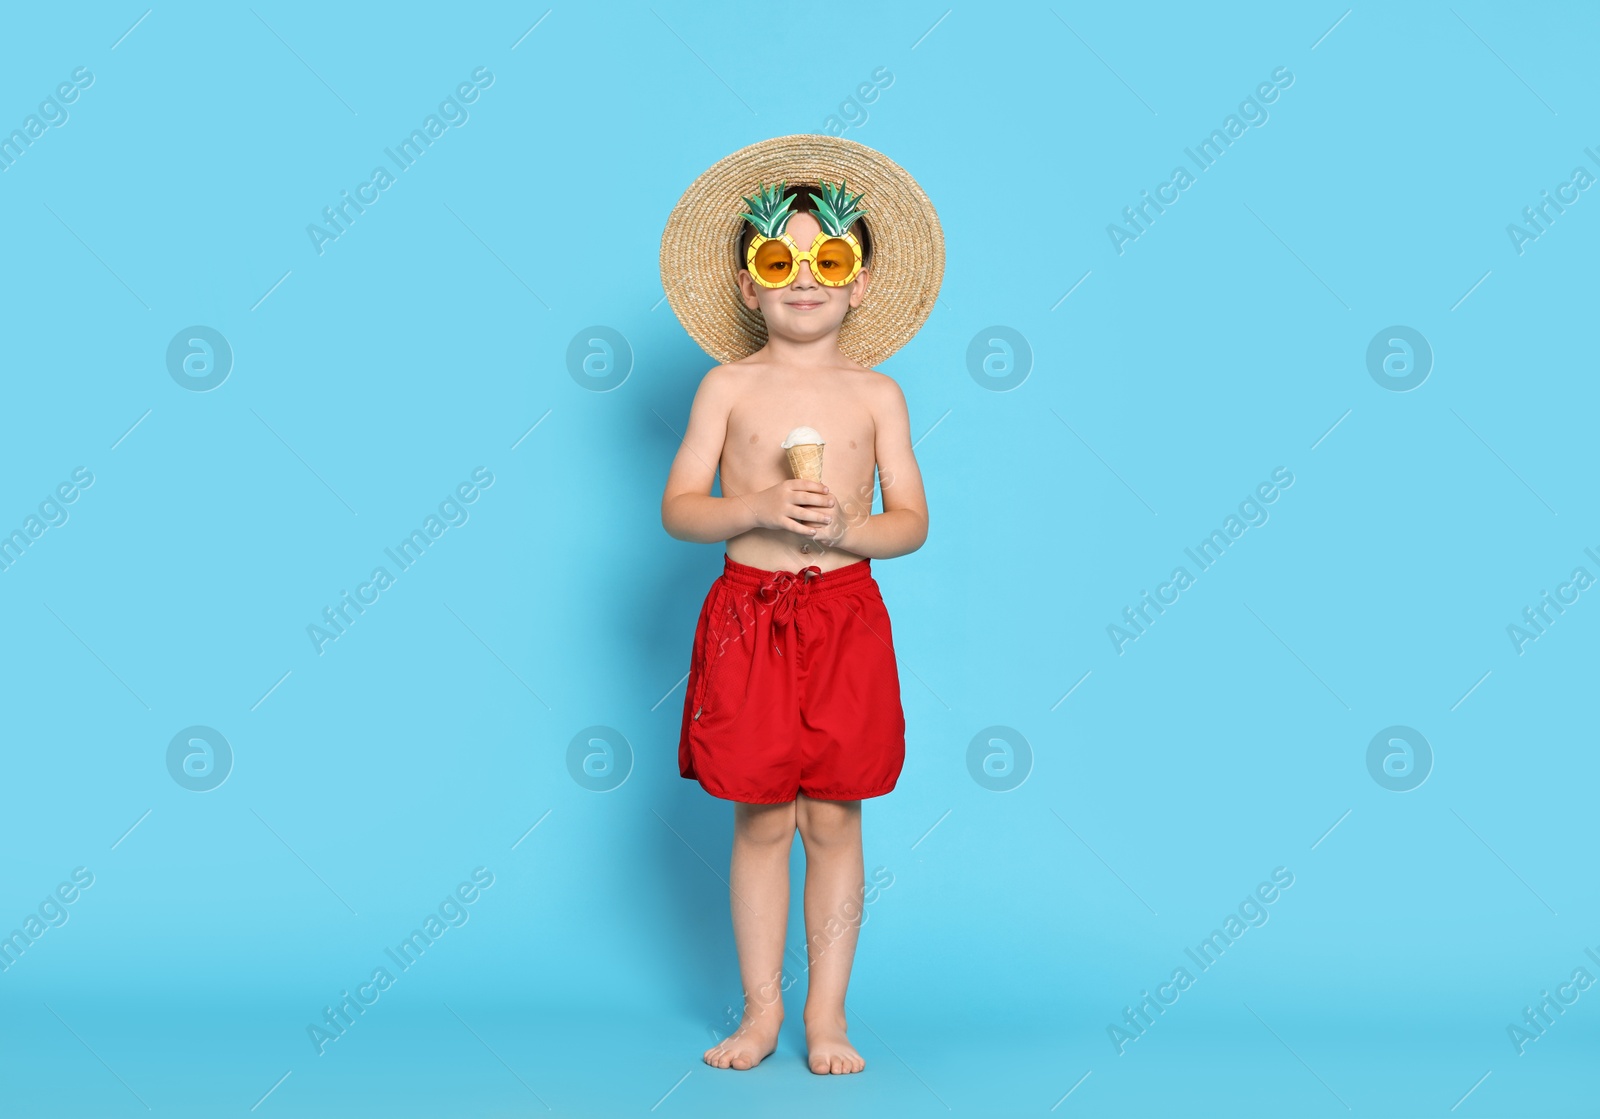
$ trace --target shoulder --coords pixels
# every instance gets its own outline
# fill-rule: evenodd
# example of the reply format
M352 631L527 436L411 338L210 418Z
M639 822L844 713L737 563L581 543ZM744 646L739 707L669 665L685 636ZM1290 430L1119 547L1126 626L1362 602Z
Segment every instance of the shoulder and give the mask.
M736 364L716 365L702 376L696 395L709 400L718 400L730 402L738 395L747 378L747 371Z
M872 368L845 357L841 353L841 372L848 378L855 378L854 384L866 386L868 390L885 393L893 393L898 391L898 385L891 377Z
M861 382L875 407L897 410L902 410L906 407L904 394L899 383L887 375L863 366L859 370L858 376L862 378Z

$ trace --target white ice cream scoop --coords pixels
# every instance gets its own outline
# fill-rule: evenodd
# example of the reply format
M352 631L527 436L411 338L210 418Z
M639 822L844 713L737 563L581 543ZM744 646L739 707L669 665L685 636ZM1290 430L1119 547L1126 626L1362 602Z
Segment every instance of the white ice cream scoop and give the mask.
M801 444L808 444L823 445L824 441L819 433L814 429L808 426L801 426L793 429L781 445L785 449Z

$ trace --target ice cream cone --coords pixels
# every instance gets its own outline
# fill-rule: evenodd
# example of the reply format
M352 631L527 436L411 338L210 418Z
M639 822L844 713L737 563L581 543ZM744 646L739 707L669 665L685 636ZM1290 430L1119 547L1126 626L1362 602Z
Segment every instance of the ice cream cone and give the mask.
M822 461L824 441L819 432L808 426L793 428L781 445L786 451L791 472L795 478L817 481L821 481Z
M824 446L819 443L800 443L786 448L790 470L795 478L817 481L821 480Z

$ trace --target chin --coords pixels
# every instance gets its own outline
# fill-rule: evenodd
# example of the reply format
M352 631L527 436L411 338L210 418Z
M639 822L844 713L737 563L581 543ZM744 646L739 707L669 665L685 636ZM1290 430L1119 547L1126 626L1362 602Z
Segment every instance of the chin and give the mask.
M794 316L784 320L791 333L798 337L809 339L819 338L838 330L842 324L843 318L824 320L818 317Z

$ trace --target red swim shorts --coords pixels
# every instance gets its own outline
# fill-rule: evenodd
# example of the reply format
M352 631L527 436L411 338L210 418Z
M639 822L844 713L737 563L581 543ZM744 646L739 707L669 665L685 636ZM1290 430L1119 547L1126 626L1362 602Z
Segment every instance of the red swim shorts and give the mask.
M867 558L825 573L815 565L796 572L763 570L725 558L724 572L709 588L696 628L680 735L680 772L717 797L747 803L784 803L801 793L820 800L852 800L880 796L894 788L903 765L905 724L889 617Z

